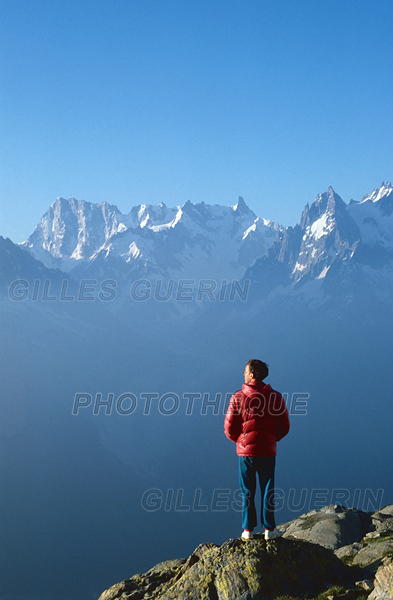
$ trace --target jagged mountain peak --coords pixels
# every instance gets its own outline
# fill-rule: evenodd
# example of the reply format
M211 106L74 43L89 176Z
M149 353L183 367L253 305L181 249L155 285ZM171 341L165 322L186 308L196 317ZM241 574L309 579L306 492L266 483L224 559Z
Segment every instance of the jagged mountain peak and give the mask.
M251 210L249 209L248 205L245 202L242 196L239 196L237 204L234 207L233 205L233 210L238 212L247 213Z
M392 185L389 180L385 185L384 181L379 188L375 188L371 193L363 197L362 201L357 204L374 204L384 213L390 215L393 209L393 189Z
M91 203L81 200L76 199L73 195L68 198L60 197L55 198L57 199L52 203L51 207L56 207L67 208L71 207L73 208L78 207L82 207L86 205L90 205Z
M186 220L194 225L205 229L210 220L216 215L221 216L222 207L207 205L203 202L193 203L189 200L178 208L178 212L176 216L174 224L179 224L177 223L185 224Z
M238 220L245 219L249 219L256 220L258 217L249 207L244 200L242 196L239 196L238 201L236 205L231 207L236 216ZM263 221L267 224L269 222L266 220Z
M194 222L198 225L208 229L212 228L216 229L218 226L231 228L236 222L241 228L245 223L247 227L251 225L257 217L246 204L241 197L235 206L227 206L218 204L208 205L203 202L193 203L189 200L184 204L180 208L182 215L186 215Z
M346 206L345 202L342 199L335 191L332 186L329 186L325 192L318 195L314 202L314 203L318 205L337 206L341 207Z
M361 231L362 241L369 246L377 246L381 249L388 249L390 252L393 248L393 188L389 180L388 184L382 183L381 188L376 188L369 194L363 198L361 202L356 202L349 204L348 211L357 224Z
M119 215L121 214L117 206L111 204L106 201L103 201L99 203L93 203L83 200L76 199L76 198L72 196L67 199L58 196L43 216L41 220L45 218L46 215L55 214L60 215L67 214L68 211L76 216L94 212L98 212L107 213L112 212Z
M106 202L95 204L82 200L78 200L73 197L66 199L59 196L42 217L32 234L21 246L28 249L35 258L41 261L48 267L55 267L66 268L67 264L71 264L76 260L84 259L92 254L112 235L118 232L120 227L124 228L122 215L116 206L110 205Z
M382 198L391 194L393 190L392 184L389 180L385 185L384 181L379 188L374 188L372 192L362 198L361 203L368 202L377 202L382 199Z
M195 206L191 201L189 198L182 206L183 209L186 210L191 209Z
M303 211L301 219L301 227L304 228L317 218L327 212L333 215L338 211L342 211L346 209L346 204L338 194L334 190L331 186L325 192L318 195L310 206L307 202L305 209Z
M227 277L241 277L249 264L264 254L274 241L279 226L275 223L257 218L241 198L235 207L202 202L194 203L190 201L170 209L163 203L152 205L144 203L133 207L127 215L123 215L117 208L104 203L98 205L70 199L58 198L43 217L34 232L24 244L34 257L42 261L48 267L58 267L70 273L75 267L79 271L87 269L101 276L105 272L107 263L109 269L122 269L126 278L134 269L143 268L145 272L179 273L186 272L191 276L205 276L218 277L222 272ZM97 261L96 271L93 264Z
M335 230L338 224L342 226L352 228L348 221L352 220L347 213L347 205L331 186L326 192L319 194L311 205L306 204L301 216L300 225L301 229L307 233L319 237Z
M291 279L295 282L312 278L324 277L330 267L336 259L344 260L352 255L360 238L360 232L355 222L347 211L347 205L331 186L323 193L319 194L311 205L307 204L302 213L299 230L288 228L281 240L274 249L275 259L281 262L285 256L290 258L288 266L291 270ZM288 256L287 248L291 248L291 252Z
M248 267L255 264L255 274L260 267L267 272L278 264L285 267L281 274L291 283L323 278L334 262L363 260L360 250L366 245L381 248L390 252L393 248L393 188L389 181L360 202L347 205L331 186L304 207L300 224L293 228L283 228L254 214L240 195L236 205L207 204L203 202L194 203L190 200L172 208L161 202L155 205L143 203L133 207L127 215L123 215L117 208L107 203L95 204L70 198L58 198L44 216L32 235L23 245L48 267L57 267L67 272L88 272L95 277L120 271L125 280L139 273L178 277L242 277ZM263 263L255 262L265 256Z
M137 205L132 208L127 217L124 217L124 221L125 227L145 227L152 228L170 223L174 218L178 208L173 209L166 206L165 202L160 202L158 205L144 204Z
M284 286L290 291L304 289L318 302L333 292L346 293L350 299L353 295L351 285L364 286L366 281L370 283L370 294L375 293L376 297L386 299L390 293L392 276L388 273L393 264L393 187L389 181L365 197L362 202L352 202L347 205L331 187L317 197L311 205L307 204L304 208L300 225L294 228L289 227L279 234L275 242L264 257L257 261L246 274L258 287L258 293L263 294L263 288L269 289Z

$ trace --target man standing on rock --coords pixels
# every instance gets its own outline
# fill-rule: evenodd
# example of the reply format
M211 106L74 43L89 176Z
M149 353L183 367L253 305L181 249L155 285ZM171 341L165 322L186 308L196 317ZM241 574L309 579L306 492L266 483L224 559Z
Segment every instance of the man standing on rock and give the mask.
M253 538L253 531L257 524L257 515L255 505L256 477L258 473L262 502L261 517L262 525L265 529L265 540L273 539L283 534L276 529L274 514L274 480L276 449L276 442L286 436L290 428L288 413L283 397L268 384L263 381L267 376L269 372L267 364L254 358L248 362L243 373L245 382L240 390L235 393L231 398L225 419L224 428L226 436L232 441L236 443L236 448L239 459L239 477L242 494L242 524L243 528L242 539L249 539Z

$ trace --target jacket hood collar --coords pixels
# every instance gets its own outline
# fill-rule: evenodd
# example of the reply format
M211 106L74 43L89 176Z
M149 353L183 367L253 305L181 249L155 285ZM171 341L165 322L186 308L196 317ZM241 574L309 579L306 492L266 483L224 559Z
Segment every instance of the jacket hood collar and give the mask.
M253 384L248 384L244 383L242 386L242 391L245 395L249 396L250 395L255 394L255 392L265 392L270 389L271 389L271 386L262 381L263 382L257 382Z

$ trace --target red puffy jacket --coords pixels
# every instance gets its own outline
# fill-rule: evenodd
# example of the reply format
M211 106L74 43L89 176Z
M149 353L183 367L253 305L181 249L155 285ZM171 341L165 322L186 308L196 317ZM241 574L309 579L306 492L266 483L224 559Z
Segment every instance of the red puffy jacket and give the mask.
M261 382L250 384L243 384L242 388L232 396L226 415L224 425L225 434L229 439L237 444L236 450L239 456L255 456L264 457L276 455L276 442L283 438L289 431L290 427L288 413L283 397L268 384Z

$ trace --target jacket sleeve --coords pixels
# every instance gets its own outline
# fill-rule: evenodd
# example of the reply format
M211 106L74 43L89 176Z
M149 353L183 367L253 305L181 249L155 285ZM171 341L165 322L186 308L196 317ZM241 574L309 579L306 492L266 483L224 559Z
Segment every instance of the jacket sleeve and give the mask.
M281 395L281 405L277 422L276 429L276 440L279 441L288 434L290 428L290 424L288 412L284 400Z
M234 394L231 398L225 418L224 425L224 430L225 434L230 441L236 442L242 431L241 399L238 394Z

